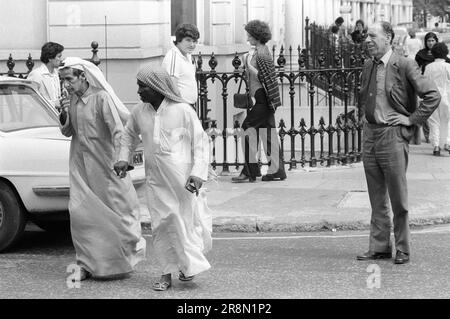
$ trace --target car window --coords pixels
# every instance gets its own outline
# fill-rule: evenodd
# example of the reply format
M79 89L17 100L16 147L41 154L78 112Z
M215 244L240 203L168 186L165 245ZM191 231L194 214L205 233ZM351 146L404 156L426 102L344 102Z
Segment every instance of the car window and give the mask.
M15 84L0 84L0 131L7 132L18 130L41 127L59 126L58 121L55 115L51 113L39 98L37 94L30 88L28 86Z

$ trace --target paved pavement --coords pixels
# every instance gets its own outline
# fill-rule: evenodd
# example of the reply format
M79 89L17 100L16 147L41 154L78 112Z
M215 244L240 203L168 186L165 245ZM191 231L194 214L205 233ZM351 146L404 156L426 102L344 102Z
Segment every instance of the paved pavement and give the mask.
M213 212L213 224L215 232L227 231L262 232L290 231L357 230L367 229L370 221L370 206L362 162L345 166L309 168L299 168L288 172L288 177L285 181L263 182L258 178L257 183L231 184L231 177L236 176L239 172L232 172L231 176L220 176L217 183L211 182L207 185L208 203ZM424 143L420 145L411 145L409 165L407 176L408 180L410 215L411 226L417 226L450 223L450 155L442 151L440 157L432 156L432 146ZM148 228L149 216L143 216L143 226Z

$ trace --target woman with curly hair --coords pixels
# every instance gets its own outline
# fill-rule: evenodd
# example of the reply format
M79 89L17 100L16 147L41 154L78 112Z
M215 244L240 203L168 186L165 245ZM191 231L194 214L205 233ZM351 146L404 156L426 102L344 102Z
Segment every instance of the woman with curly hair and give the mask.
M268 24L259 20L251 20L245 27L247 34L247 38L252 48L248 53L244 55L245 74L253 104L246 117L242 125L245 132L243 140L243 145L245 152L245 165L239 176L232 178L232 182L255 182L260 173L258 163L256 156L259 144L259 140L263 142L266 156L270 163L267 174L262 177L262 181L285 180L286 176L276 128L274 112L281 104L281 102L275 68L269 48L266 44L272 37Z

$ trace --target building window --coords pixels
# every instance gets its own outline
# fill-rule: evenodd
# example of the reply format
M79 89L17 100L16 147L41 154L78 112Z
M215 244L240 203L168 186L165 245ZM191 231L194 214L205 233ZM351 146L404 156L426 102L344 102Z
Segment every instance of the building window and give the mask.
M179 24L186 23L197 24L196 13L196 0L171 0L171 35L174 36L176 28Z

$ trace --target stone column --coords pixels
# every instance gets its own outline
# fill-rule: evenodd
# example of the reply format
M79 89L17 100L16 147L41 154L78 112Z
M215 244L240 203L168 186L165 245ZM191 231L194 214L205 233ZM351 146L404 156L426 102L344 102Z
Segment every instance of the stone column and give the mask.
M296 47L300 44L303 48L304 34L304 30L305 24L304 20L306 17L303 11L303 4L304 0L286 0L285 5L285 43Z

